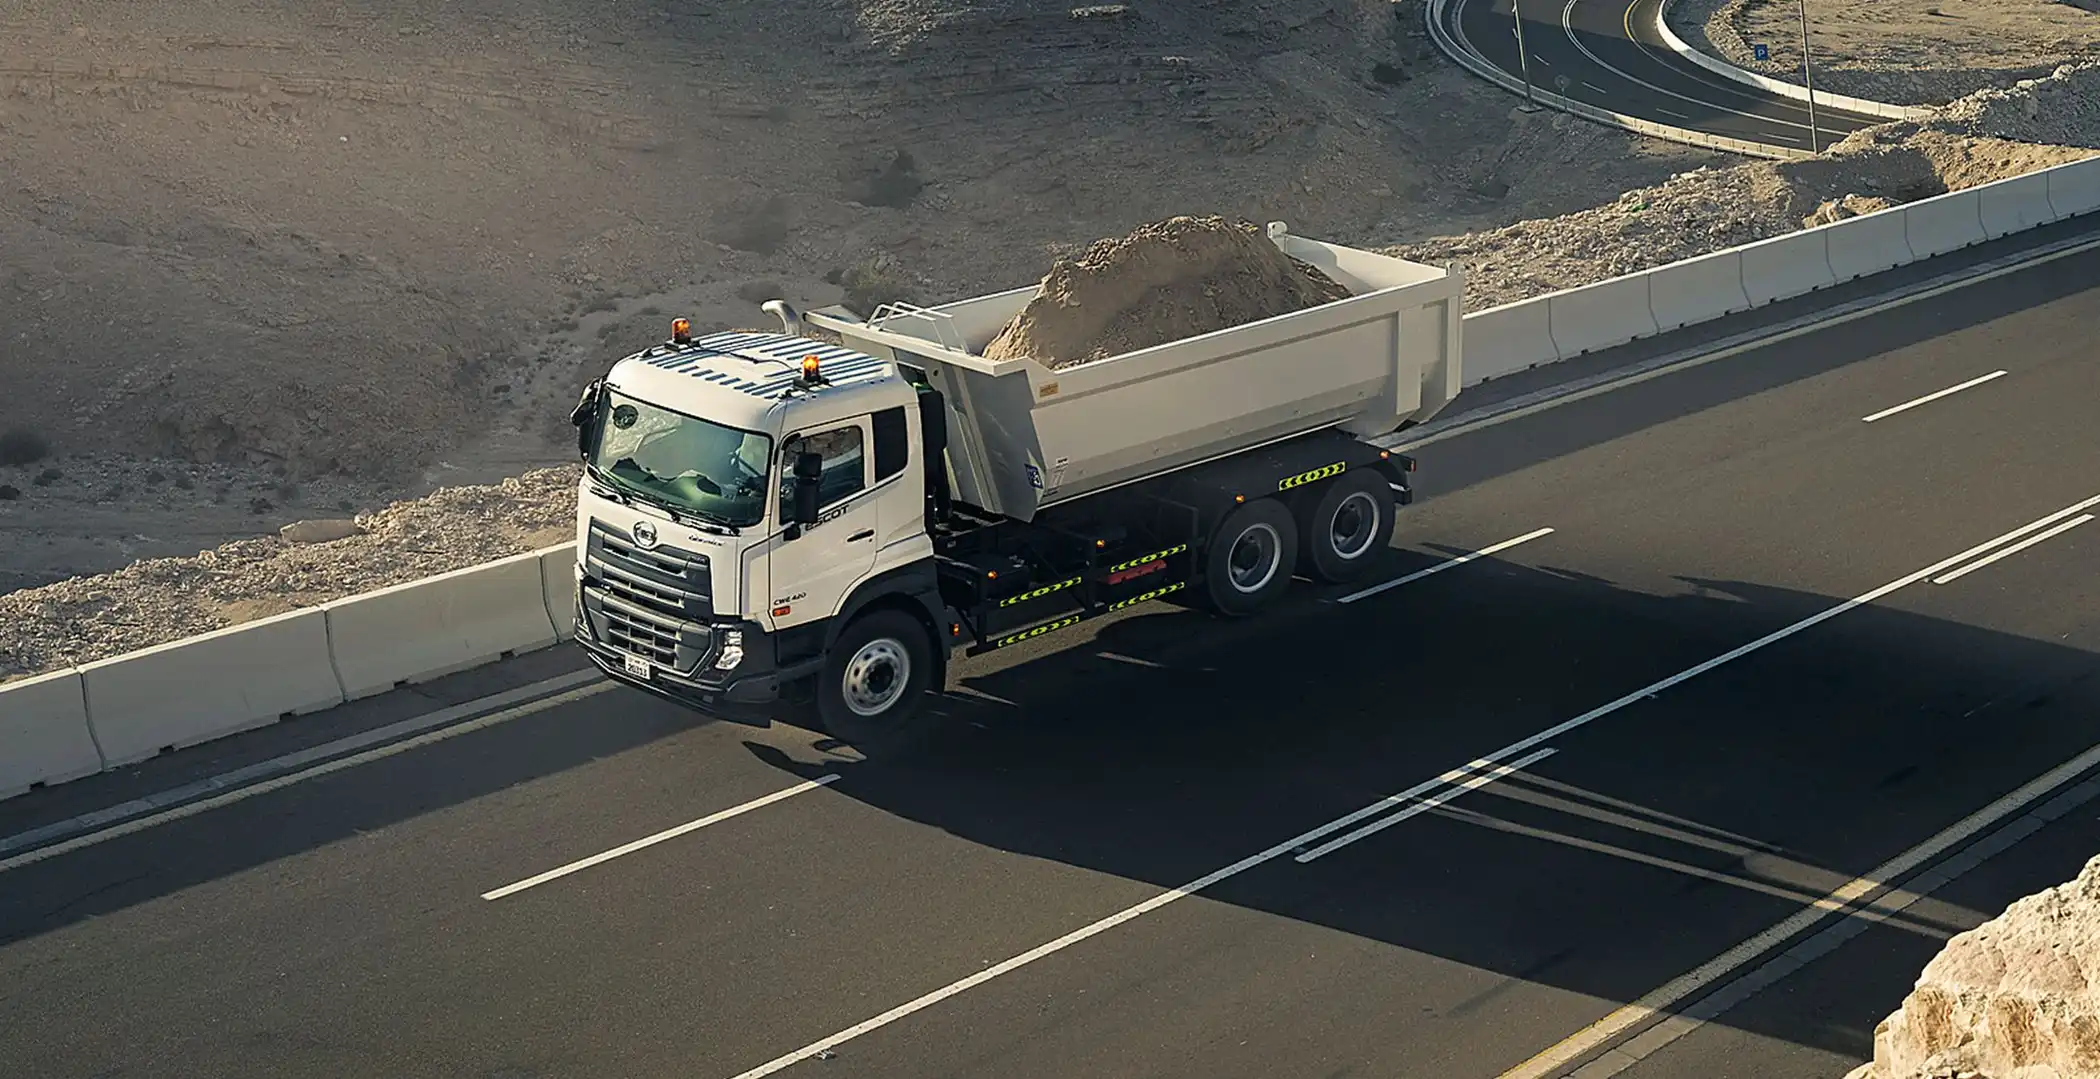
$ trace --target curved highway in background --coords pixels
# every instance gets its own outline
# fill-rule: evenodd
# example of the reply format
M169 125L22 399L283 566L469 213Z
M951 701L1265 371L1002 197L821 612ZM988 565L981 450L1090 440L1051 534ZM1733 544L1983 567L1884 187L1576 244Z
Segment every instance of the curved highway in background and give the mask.
M1703 69L1672 50L1656 32L1656 9L1661 0L1450 0L1442 15L1446 29L1461 47L1500 70L1521 78L1513 2L1523 3L1525 48L1530 58L1530 77L1535 89L1654 123L1796 151L1812 150L1808 106ZM1818 98L1815 147L1825 147L1855 130L1889 121L1884 118L1825 107Z

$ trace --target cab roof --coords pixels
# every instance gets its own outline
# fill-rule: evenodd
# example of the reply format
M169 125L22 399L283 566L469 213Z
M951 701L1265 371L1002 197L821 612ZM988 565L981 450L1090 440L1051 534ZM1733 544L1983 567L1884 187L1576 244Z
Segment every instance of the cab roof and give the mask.
M663 343L629 357L634 361L769 401L787 397L797 388L803 356L816 355L822 377L831 387L879 381L886 376L887 361L850 349L787 334L752 332L721 332L692 339L689 344Z

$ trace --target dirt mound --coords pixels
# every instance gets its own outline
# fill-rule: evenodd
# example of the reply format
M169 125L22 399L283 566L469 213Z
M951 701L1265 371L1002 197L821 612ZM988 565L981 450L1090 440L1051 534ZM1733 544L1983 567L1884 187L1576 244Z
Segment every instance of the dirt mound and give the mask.
M1179 216L1139 226L1128 235L1098 240L1076 255L1056 259L1039 293L983 350L988 359L1034 358L1058 369L1348 298L1352 293L1320 271L1287 255L1267 239L1259 226L1215 216Z

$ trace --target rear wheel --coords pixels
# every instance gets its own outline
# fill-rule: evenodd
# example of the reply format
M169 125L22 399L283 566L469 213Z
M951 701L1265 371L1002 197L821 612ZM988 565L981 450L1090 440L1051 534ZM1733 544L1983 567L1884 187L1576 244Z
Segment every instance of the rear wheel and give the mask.
M1259 499L1241 505L1226 516L1215 533L1205 555L1206 598L1210 607L1222 615L1237 616L1252 614L1273 604L1288 588L1298 549L1298 528L1288 509L1274 499Z
M902 611L883 608L857 619L842 632L829 653L817 689L818 718L827 733L867 751L886 748L904 735L922 706L933 672L932 646L921 622Z
M1324 583L1342 583L1358 579L1373 565L1379 552L1389 545L1395 522L1395 502L1386 478L1374 469L1351 470L1327 483L1301 508L1299 568L1308 576Z

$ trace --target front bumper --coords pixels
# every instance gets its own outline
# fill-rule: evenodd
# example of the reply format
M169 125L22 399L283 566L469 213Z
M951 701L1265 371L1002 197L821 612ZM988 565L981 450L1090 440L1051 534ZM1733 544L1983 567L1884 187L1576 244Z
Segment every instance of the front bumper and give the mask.
M754 622L712 627L717 642L701 647L684 646L677 650L680 656L697 653L698 659L687 672L662 663L662 655L643 655L608 641L603 622L602 597L579 589L576 595L576 642L597 668L611 679L714 718L763 727L771 722L774 704L783 699L783 688L815 672L817 662L780 667L775 660L774 638ZM719 636L726 629L741 630L743 657L731 670L719 670L714 664L721 651Z
M624 655L583 641L579 641L594 664L611 679L712 718L761 727L769 725L772 719L772 705L781 698L780 688L784 680L776 673L740 677L717 686L689 680L658 668L647 676L636 676L625 666Z

